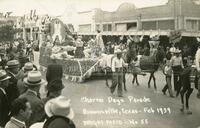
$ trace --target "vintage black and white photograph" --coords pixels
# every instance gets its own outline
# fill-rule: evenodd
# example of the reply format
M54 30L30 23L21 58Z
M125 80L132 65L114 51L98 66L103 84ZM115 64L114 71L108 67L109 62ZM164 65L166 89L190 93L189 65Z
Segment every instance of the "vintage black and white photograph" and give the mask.
M200 0L0 0L0 128L200 128Z

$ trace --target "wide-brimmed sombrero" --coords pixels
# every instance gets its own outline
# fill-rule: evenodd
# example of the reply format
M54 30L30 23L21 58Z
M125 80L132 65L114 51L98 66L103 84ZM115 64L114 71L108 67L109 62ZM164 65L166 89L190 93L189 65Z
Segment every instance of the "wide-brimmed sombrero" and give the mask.
M50 100L45 104L45 111L48 117L51 117L55 115L58 115L66 117L70 119L73 119L74 117L74 112L72 108L71 107L70 103L71 101L65 97L61 96L58 97Z

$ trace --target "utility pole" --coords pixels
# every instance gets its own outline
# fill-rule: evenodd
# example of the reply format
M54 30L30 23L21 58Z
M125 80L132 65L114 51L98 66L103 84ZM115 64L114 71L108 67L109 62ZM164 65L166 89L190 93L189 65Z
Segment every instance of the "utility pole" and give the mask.
M176 8L176 0L173 0L173 11L174 19L174 23L175 27L174 25L175 28L173 29L177 30L178 28L178 18Z

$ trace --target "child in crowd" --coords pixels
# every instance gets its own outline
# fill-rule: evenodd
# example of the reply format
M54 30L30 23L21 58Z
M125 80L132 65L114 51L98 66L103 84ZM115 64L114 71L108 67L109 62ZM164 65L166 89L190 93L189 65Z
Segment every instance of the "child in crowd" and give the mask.
M173 94L171 82L172 72L173 72L171 66L170 67L170 62L168 61L167 60L166 65L164 69L164 70L163 74L164 73L166 77L166 84L162 90L163 94L166 95L166 91L168 88L168 90L170 97L174 98L172 97L174 97Z
M185 59L183 62L184 66L184 68L181 74L181 84L182 88L180 92L181 96L182 109L181 107L180 111L183 112L185 111L185 108L186 106L186 113L188 114L192 114L192 113L189 109L189 100L191 93L192 95L193 89L192 87L191 89L190 74L192 69L191 67L191 63L188 63ZM186 103L184 102L184 96L186 97ZM184 107L184 103L185 103L185 105Z
M132 83L134 84L136 80L137 87L138 85L139 87L138 77L137 76L141 71L140 66L139 68L140 64L139 65L140 58L138 57L136 57L132 63L135 65L131 68L133 68L133 79Z

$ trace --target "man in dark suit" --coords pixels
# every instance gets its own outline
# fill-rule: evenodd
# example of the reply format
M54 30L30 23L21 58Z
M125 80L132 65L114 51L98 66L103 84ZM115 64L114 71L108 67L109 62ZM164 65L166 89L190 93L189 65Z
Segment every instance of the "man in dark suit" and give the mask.
M62 65L56 64L50 64L49 66L48 64L46 75L47 84L47 88L51 88L49 87L51 82L52 81L53 81L57 79L61 80L63 76L63 69ZM49 92L48 91L47 96L49 96Z
M44 104L42 100L39 97L39 93L40 85L44 83L44 81L45 80L41 79L41 73L38 71L32 71L30 72L29 72L27 77L24 79L24 83L27 85L28 89L26 92L21 95L20 94L20 98L27 98L29 103L30 103L32 109L32 113L30 118L31 119L26 122L26 123L28 127L34 123L43 121L43 120L45 116L44 108Z
M0 127L4 127L7 122L8 120L9 122L9 117L10 107L7 95L5 89L8 86L10 77L7 74L5 70L0 70Z
M12 60L7 62L7 66L6 70L8 74L11 78L9 80L9 86L5 89L7 90L5 90L8 96L8 99L11 104L15 99L19 97L19 91L17 87L18 75L17 77L19 70L19 62L16 60Z

